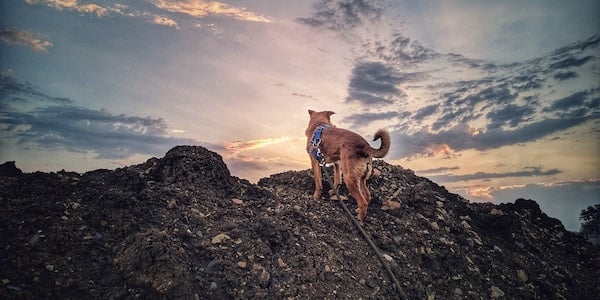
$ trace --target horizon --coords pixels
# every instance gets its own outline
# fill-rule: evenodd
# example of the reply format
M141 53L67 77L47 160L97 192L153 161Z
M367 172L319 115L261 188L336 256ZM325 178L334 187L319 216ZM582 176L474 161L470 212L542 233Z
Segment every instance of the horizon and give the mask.
M392 147L385 161L412 170L470 201L511 202L518 198L534 199L547 215L560 219L568 230L579 231L579 212L589 206L600 203L600 22L598 1L565 1L482 3L464 0L427 2L350 0L336 1L250 1L154 0L125 3L117 1L15 0L1 2L0 35L0 161L15 161L24 172L69 170L81 173L100 168L112 169L141 163L152 157L161 157L172 147L183 144L200 145L221 155L233 175L255 182L260 178L283 171L309 169L310 163L305 150L308 109L336 111L331 121L370 140L377 129L386 128L392 136Z

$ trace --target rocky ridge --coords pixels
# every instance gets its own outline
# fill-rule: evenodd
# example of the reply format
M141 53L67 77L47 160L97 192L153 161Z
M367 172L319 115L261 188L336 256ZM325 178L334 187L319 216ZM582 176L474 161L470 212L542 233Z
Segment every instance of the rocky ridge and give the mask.
M0 299L295 299L396 299L398 295L377 258L335 201L312 200L313 182L308 171L290 171L263 178L256 184L231 176L220 155L201 147L177 146L161 158L152 158L142 164L113 170L97 170L81 174L63 171L55 173L23 173L11 161L0 167ZM376 175L369 182L373 197L364 227L379 248L410 299L600 299L600 250L564 228L560 222L544 214L535 201L520 199L508 204L473 203L404 168L375 160ZM357 207L351 199L348 203L351 210Z

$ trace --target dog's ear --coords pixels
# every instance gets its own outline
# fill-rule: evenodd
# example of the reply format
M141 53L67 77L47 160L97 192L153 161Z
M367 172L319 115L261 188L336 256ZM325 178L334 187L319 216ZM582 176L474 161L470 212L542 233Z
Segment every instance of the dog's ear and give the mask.
M312 115L315 111L309 109L308 111L309 115Z
M327 116L328 117L329 117L334 114L336 113L332 111L327 111L325 112Z

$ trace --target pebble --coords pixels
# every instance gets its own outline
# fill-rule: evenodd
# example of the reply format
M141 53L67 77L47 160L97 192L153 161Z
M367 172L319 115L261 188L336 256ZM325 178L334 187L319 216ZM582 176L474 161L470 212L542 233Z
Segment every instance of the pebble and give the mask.
M383 254L384 259L386 259L388 261L392 262L393 260L393 259L390 255L386 254Z
M523 269L519 269L517 272L517 274L521 282L526 283L528 281L528 277L526 273Z
M227 234L221 233L213 237L211 241L212 244L218 244L222 243L222 242L230 239L230 238Z
M492 215L504 215L504 212L500 209L492 208L489 214Z
M499 288L495 286L492 286L490 289L490 297L494 299L497 298L504 297L505 295L505 293Z
M240 268L246 268L247 264L247 262L243 261L239 261L238 263L237 261L237 266Z
M39 240L39 235L36 234L32 236L29 241L29 245L32 246L36 244Z
M222 270L222 266L220 261L218 260L213 260L207 264L206 271L208 273L213 273L218 272Z
M466 241L467 245L471 248L473 248L475 244L475 243L472 238L467 238Z
M432 229L436 231L440 229L439 225L435 222L432 222L429 224L431 228Z
M209 289L210 287L211 291L212 289L216 289L218 286L216 282L211 282L210 285Z

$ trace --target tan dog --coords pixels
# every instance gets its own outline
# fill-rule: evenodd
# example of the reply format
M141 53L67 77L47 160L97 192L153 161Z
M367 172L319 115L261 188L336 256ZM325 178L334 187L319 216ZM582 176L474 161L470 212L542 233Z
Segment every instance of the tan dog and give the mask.
M371 197L365 181L372 175L372 157L381 158L388 153L390 146L390 137L388 132L384 130L377 131L373 141L381 139L381 145L379 149L372 148L364 138L354 132L336 127L331 124L330 117L334 112L330 111L316 112L309 109L310 120L305 133L307 137L307 150L310 156L315 183L314 199L320 199L323 187L319 160L316 156L323 157L326 163L334 163L334 190L330 191L330 195L338 190L340 185L341 174L348 190L358 204L358 220L364 220Z

